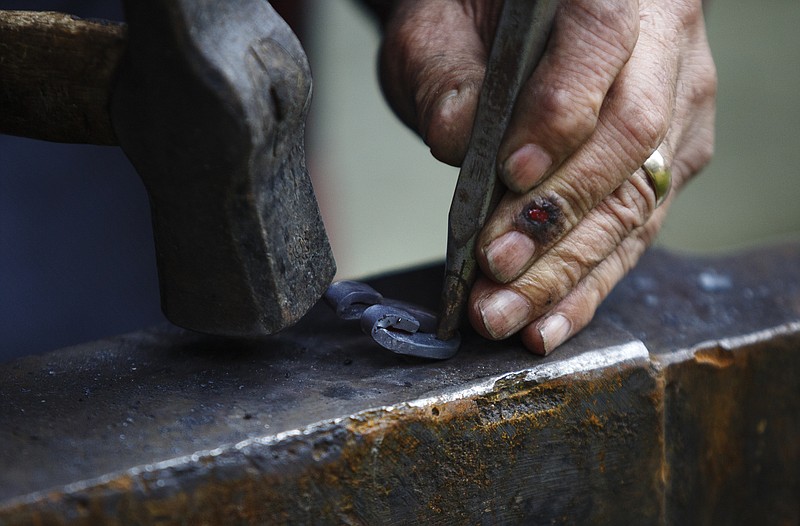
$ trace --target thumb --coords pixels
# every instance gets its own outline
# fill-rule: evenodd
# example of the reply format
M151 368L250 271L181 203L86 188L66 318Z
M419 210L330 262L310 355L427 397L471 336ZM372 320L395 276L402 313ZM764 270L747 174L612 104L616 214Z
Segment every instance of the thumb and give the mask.
M380 55L380 77L384 95L395 112L406 124L419 133L437 159L451 165L459 165L465 156L486 64L489 32L494 30L498 9L484 7L480 9L468 8L459 1L434 0L401 2L388 22ZM484 6L490 2L474 3Z

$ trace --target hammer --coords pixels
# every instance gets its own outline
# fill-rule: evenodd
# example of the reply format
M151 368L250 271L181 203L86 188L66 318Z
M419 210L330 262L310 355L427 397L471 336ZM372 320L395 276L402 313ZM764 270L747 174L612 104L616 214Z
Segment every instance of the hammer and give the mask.
M256 336L275 332L296 322L319 299L334 277L335 265L305 163L304 124L310 101L312 81L306 55L291 29L265 0L125 0L125 24L84 20L57 13L0 11L0 132L54 141L120 145L143 180L150 200L163 312L172 323L189 329L226 336Z

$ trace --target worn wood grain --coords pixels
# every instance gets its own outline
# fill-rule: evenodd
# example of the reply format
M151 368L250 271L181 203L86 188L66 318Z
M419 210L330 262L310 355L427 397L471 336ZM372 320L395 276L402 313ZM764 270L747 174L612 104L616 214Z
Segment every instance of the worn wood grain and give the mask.
M124 24L92 20L83 20L63 13L20 11L0 11L0 132L58 142L109 144L117 144L109 113L109 101L115 70L125 47L126 31Z

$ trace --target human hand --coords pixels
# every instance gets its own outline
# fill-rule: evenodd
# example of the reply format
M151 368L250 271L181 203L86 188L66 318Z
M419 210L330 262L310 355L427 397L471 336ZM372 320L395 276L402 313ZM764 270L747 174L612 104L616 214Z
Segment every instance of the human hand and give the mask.
M469 317L476 330L486 337L499 340L520 332L525 345L533 352L547 354L589 323L600 303L636 262L659 230L675 192L706 164L712 155L716 74L706 38L701 0L564 0L559 8L545 55L521 92L497 158L499 176L509 189L479 236L476 257L483 271L470 294ZM489 49L502 2L498 0L397 0L385 24L385 37L381 53L381 77L385 95L399 116L422 136L436 158L457 166L465 155ZM654 191L640 167L657 148L672 170L673 192L658 209Z

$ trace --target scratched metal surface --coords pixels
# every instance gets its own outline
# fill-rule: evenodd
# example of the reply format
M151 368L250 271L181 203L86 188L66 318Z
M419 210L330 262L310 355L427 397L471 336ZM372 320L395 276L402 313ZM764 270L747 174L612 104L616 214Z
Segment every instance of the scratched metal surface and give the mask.
M613 293L599 310L598 318L621 326L643 341L652 353L667 359L671 353L696 346L703 342L757 333L800 321L800 244L786 244L715 257L688 257L662 250L654 250L647 253L640 264Z
M522 370L544 363L557 363L588 350L630 342L631 338L622 331L601 322L591 328L564 351L546 359L535 357L518 345L497 345L470 338L455 359L445 362L407 361L377 347L352 324L341 322L324 306L320 306L299 327L261 341L239 342L193 334L165 327L12 362L0 370L0 445L0 501L13 497L147 463L155 462L254 437L267 436L371 408L408 401L491 376Z
M529 355L517 341L490 343L467 333L463 350L453 360L437 363L404 360L374 346L354 325L338 320L325 306L318 306L294 329L261 340L239 341L208 337L164 327L12 362L0 368L0 489L0 502L14 502L27 494L248 440L283 441L277 433L302 429L313 423L356 414L370 408L399 404L453 392L456 399L481 382L502 375L543 376L575 375L601 367L648 358L643 343L659 356L676 355L709 339L732 338L773 330L800 321L799 264L800 246L793 245L731 257L708 259L685 258L652 251L605 305L591 326L553 355L545 359ZM440 268L428 268L374 280L375 287L385 295L434 306L439 292ZM606 365L597 361L618 351L619 355Z

